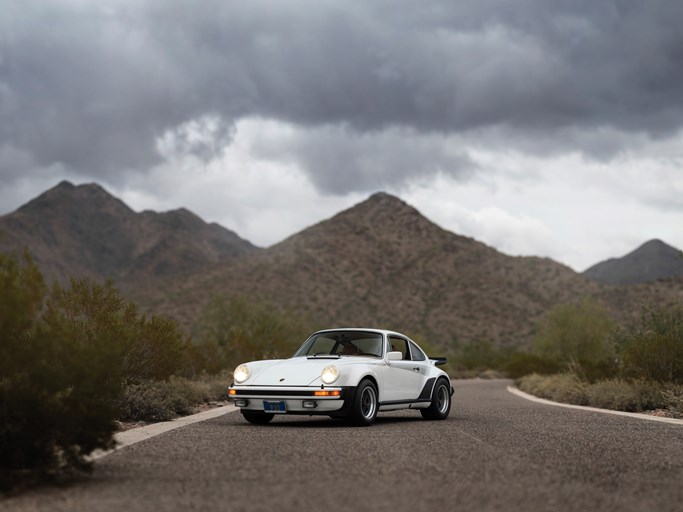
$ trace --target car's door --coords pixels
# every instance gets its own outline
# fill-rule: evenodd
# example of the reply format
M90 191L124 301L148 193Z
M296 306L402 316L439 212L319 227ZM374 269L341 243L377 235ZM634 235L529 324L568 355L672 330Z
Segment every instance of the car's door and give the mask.
M403 337L389 335L387 351L400 351L403 355L403 360L388 361L384 373L384 388L380 400L383 404L387 402L407 401L416 400L419 396L427 380L429 369L429 363L426 357L416 345Z

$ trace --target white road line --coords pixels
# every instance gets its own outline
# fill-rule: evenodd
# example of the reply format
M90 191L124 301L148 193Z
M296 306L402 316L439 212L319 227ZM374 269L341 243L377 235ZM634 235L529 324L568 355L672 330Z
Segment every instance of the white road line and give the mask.
M114 435L117 446L111 450L97 450L88 456L89 460L94 461L124 447L150 438L165 432L179 428L190 424L199 422L218 417L239 409L233 405L226 405L224 406L208 410L193 415L181 417L170 421L155 423L121 432Z
M683 425L683 420L679 419L660 417L645 414L625 412L578 405L560 403L536 397L520 390L513 386L508 386L507 390L511 393L528 400L543 404L588 411L623 416L639 419L682 425Z

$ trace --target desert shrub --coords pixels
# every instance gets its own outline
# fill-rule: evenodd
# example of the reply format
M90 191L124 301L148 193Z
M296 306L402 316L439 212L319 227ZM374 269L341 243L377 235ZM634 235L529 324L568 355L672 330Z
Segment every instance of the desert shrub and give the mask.
M120 411L120 419L127 421L164 421L169 420L177 416L177 409L185 410L189 408L189 404L176 394L172 394L167 388L154 381L150 381L127 385L121 398Z
M550 311L539 325L538 332L534 340L534 353L540 357L554 362L587 380L591 380L611 376L616 372L615 353L612 335L615 325L605 308L587 298L579 304L565 304L557 306Z
M655 383L643 381L630 382L620 379L606 379L591 384L586 387L589 405L596 407L623 411L634 412L653 409L664 406L664 402L661 391L661 387Z
M461 345L452 359L453 374L461 378L476 377L489 370L502 377L517 378L534 373L545 374L559 373L563 367L554 360L511 347L499 347L487 340L480 340Z
M658 308L648 308L643 310L640 320L615 333L615 341L620 353L624 374L630 377L643 378L665 383L683 384L683 303L677 302Z
M233 368L237 364L247 361L261 359L289 357L312 331L308 323L295 315L279 312L269 305L248 301L243 298L227 298L218 294L211 300L203 311L194 329L196 346L203 356L205 369L211 373Z
M545 376L534 373L527 375L520 378L516 379L515 383L519 389L528 393L539 396L538 393L538 389L545 378Z
M502 368L508 377L515 379L519 378L525 375L534 374L542 374L544 375L558 373L561 368L557 362L537 355L518 351L508 353L510 354L502 361Z
M679 416L683 415L683 386L678 385L676 386L671 386L667 388L662 391L662 397L665 403L667 408L675 414Z
M114 428L114 402L120 387L117 370L109 367L109 348L106 344L88 345L70 337L67 331L46 320L55 312L54 305L46 304L46 291L41 274L29 256L25 254L21 261L16 256L0 254L0 375L0 487L10 488L20 480L52 476L66 471L87 470L86 455L95 449L111 447Z
M208 388L208 395L210 400L215 401L223 401L228 399L228 390L233 381L231 373L225 371L218 374L201 376L201 380Z
M481 379L500 379L505 377L506 376L497 370L491 369L487 369L483 371L478 373L477 377Z
M174 320L165 317L153 316L149 318L139 315L131 329L132 336L128 343L123 362L124 376L126 382L141 381L147 379L165 379L173 375L184 372L190 347L190 343Z
M126 382L144 381L150 379L164 379L183 370L185 352L189 343L173 320L156 316L149 318L139 313L135 305L124 300L111 281L101 284L94 283L86 279L71 279L69 289L56 285L50 295L44 321L54 333L87 351L86 358L108 357L112 371L118 372L118 377Z
M534 374L518 379L517 384L520 389L536 396L559 402L625 411L635 412L667 407L667 398L661 385L650 381L641 380L629 381L622 379L606 379L590 383L583 381L571 373L546 376Z
M85 280L72 280L70 287L55 286L48 293L38 268L27 254L22 258L0 253L0 487L9 488L21 479L44 477L66 472L90 469L86 457L92 450L112 447L118 406L125 381L134 382L144 378L168 376L182 367L184 341L172 322L158 318L147 319L138 313L134 305L125 302L110 282L102 285Z
M157 381L153 380L137 382L127 385L121 398L120 407L120 419L130 421L164 421L172 419L180 415L191 414L193 406L212 400L211 386L206 382L176 377L172 377L166 381Z
M518 382L518 387L524 391L539 397L555 401L580 405L587 405L588 401L586 388L587 384L571 373L564 373L546 376L535 374L521 378Z
M464 344L459 349L456 358L458 366L463 369L472 370L483 371L487 369L495 369L499 368L501 361L501 356L499 351L495 345L489 340L478 340Z

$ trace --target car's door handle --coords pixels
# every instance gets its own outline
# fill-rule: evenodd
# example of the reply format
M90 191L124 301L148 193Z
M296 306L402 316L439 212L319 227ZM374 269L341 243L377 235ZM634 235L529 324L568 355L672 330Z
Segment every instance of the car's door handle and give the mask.
M413 371L419 372L420 370L420 368L419 367L415 367L414 366Z

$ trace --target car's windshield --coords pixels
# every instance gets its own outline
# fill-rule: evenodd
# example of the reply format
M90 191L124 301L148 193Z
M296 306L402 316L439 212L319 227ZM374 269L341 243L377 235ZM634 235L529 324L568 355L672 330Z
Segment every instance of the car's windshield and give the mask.
M351 356L361 356L382 357L382 353L383 341L382 334L373 332L361 331L327 331L313 334L294 355L294 357L307 356L323 356L328 355Z

